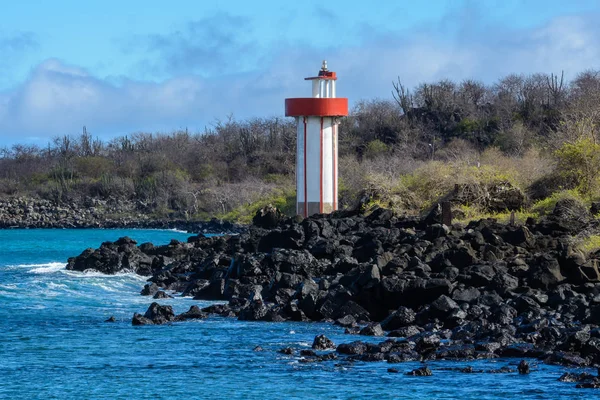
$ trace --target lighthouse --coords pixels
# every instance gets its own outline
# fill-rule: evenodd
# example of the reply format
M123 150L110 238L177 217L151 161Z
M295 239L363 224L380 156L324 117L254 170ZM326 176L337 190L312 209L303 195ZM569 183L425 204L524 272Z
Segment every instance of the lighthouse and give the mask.
M285 115L295 117L297 124L296 181L297 196L296 205L296 213L305 217L319 213L329 213L338 209L338 126L340 117L348 115L348 98L336 98L336 73L328 70L327 62L323 61L322 66L317 76L304 79L312 82L312 97L304 98L289 98L285 100Z

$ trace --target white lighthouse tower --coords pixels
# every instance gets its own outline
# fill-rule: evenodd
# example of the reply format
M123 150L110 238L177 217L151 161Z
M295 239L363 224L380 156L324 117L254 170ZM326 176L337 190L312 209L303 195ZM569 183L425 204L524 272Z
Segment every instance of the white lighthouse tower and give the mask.
M326 61L323 61L322 67L317 76L304 79L312 81L312 98L289 98L285 100L285 115L296 117L297 125L297 155L296 162L297 214L305 217L318 213L329 213L338 209L338 123L339 117L348 115L348 98L336 98L336 73L328 70Z

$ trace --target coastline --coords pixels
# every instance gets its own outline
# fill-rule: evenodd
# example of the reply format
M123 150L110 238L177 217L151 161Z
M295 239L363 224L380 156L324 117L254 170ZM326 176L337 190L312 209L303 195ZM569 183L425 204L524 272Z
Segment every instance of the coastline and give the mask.
M17 229L21 228L34 229L71 228L76 229L99 228L111 229L118 228L149 229L175 229L195 233L237 234L246 231L246 226L214 218L209 220L200 220L173 218L155 218L136 211L133 203L105 202L94 200L88 205L69 204L57 205L47 200L19 197L8 199L0 199L0 229Z
M598 221L565 219L555 215L520 226L499 224L492 220L475 221L467 226L446 226L434 221L395 217L389 210L379 209L368 216L339 212L329 215L319 215L300 221L289 218L270 230L252 226L241 235L217 237L191 236L186 243L175 241L166 246L140 245L127 238L105 243L97 250L89 249L69 260L68 269L83 271L93 269L112 274L122 268L152 276L141 293L159 299L168 296L167 291L201 300L221 300L229 303L200 309L195 308L176 316L168 307L155 303L143 314L135 314L131 322L137 325L154 325L206 317L209 313L251 321L322 321L341 325L348 333L389 338L375 346L358 341L337 346L333 354L351 361L385 361L389 363L449 359L461 360L493 358L534 358L546 363L582 367L600 366L600 275L598 269L599 253L584 255L574 247L571 238L583 230L598 230ZM308 361L333 361L333 355L307 354Z

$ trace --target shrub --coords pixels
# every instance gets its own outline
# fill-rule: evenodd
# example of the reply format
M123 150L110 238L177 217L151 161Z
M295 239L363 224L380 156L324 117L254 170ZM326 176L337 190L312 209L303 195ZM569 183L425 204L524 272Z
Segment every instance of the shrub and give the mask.
M235 221L241 223L251 223L254 216L258 210L269 204L273 205L275 207L285 215L290 216L296 215L296 196L295 189L288 187L286 188L277 188L267 195L259 199L247 204L239 205L229 212L219 213L216 217L229 221Z
M574 143L566 143L554 153L558 161L558 170L564 175L574 179L577 185L577 189L585 196L591 197L599 192L600 188L600 145L588 137L577 139Z
M367 144L364 153L365 158L373 159L381 156L385 154L389 151L388 147L385 143L378 139L368 142Z
M85 177L89 177L97 179L104 175L110 174L114 170L114 165L113 161L107 158L96 156L90 156L88 157L80 157L76 159L75 164L75 168L78 172L78 175Z
M503 224L508 224L511 220L512 211L505 211L497 213L493 213L487 212L479 207L475 206L460 205L454 215L456 215L455 222L463 223L467 223L474 220L478 220L492 218ZM527 218L531 217L535 218L539 216L537 213L530 211L514 211L515 223L521 225L525 224Z
M600 250L600 235L591 235L583 240L578 247L583 251L587 253L592 253L597 251Z
M542 215L548 215L552 213L556 207L556 203L560 200L567 199L571 199L580 203L585 204L585 199L581 195L579 191L575 189L565 190L553 193L552 195L544 199L538 201L531 207L531 211L537 214Z

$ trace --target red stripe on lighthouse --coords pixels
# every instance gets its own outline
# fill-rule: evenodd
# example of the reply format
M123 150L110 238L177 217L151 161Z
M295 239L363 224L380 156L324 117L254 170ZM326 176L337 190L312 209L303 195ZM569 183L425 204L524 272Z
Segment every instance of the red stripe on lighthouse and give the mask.
M308 193L307 186L307 116L303 117L304 127L304 163L304 217L308 217L308 206L307 191Z
M325 118L321 117L320 134L320 185L319 192L320 200L319 209L321 214L322 214L324 210L323 209L323 150L324 142L323 127L324 119Z

